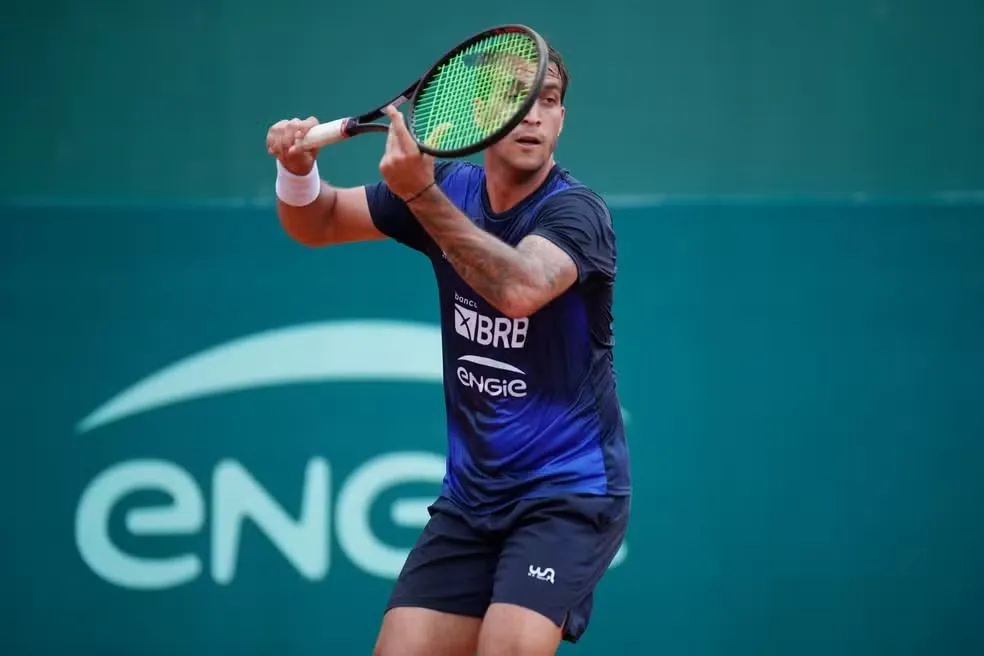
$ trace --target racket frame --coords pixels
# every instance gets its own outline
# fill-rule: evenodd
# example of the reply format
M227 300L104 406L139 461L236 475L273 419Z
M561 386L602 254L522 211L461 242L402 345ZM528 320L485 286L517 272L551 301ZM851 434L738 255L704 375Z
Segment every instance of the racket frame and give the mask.
M375 122L384 116L384 107L391 105L397 108L409 102L406 121L411 135L421 152L440 158L460 158L482 151L500 140L512 131L532 108L537 100L549 67L549 50L543 37L529 27L519 24L507 24L486 29L474 34L447 51L421 76L389 102L358 116L341 118L311 127L302 140L302 145L309 149L315 149L363 134L388 132L389 125ZM415 130L415 105L419 95L427 82L449 61L474 43L492 36L510 33L522 33L533 39L536 45L538 58L537 68L527 96L511 118L499 128L475 144L455 149L443 149L430 146L417 137Z
M523 119L537 101L549 67L549 50L543 37L531 28L521 24L506 24L486 29L474 34L448 51L429 68L412 87L406 120L409 131L421 152L440 158L460 158L482 151L500 140L511 132ZM533 39L537 50L537 67L528 94L510 119L480 141L468 146L454 149L443 149L430 146L417 137L415 126L415 109L419 94L426 88L426 83L447 63L461 52L477 42L496 35L520 32Z

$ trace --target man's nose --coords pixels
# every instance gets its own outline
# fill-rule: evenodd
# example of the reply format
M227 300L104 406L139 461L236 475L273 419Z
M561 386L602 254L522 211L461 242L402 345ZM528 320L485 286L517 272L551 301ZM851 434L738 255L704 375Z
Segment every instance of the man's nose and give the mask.
M524 117L523 122L528 124L539 125L541 122L540 113L538 103L534 103L530 110Z

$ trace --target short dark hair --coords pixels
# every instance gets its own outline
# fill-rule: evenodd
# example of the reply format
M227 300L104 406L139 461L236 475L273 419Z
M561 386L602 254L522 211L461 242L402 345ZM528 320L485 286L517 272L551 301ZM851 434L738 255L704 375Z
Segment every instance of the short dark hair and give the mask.
M561 102L564 101L568 88L570 79L569 72L560 53L553 46L548 44L548 51L549 55L548 60L556 66L561 82Z

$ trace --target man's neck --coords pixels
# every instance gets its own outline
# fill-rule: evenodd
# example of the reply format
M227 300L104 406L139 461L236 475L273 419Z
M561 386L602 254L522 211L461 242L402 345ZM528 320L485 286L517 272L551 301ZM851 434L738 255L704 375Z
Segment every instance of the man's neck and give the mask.
M503 163L486 161L486 171L485 182L487 194L492 211L498 214L506 211L515 206L541 186L549 175L555 163L552 157L542 168L533 173L517 175L515 171L510 171Z

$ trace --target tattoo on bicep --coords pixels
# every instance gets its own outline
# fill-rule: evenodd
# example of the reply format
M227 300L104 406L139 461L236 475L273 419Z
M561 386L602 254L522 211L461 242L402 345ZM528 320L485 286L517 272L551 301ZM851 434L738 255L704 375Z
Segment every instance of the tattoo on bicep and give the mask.
M528 257L530 261L535 263L542 277L545 288L553 295L573 283L576 273L576 269L570 257L562 250L547 239L534 235L525 239L519 244L518 249L521 253Z

